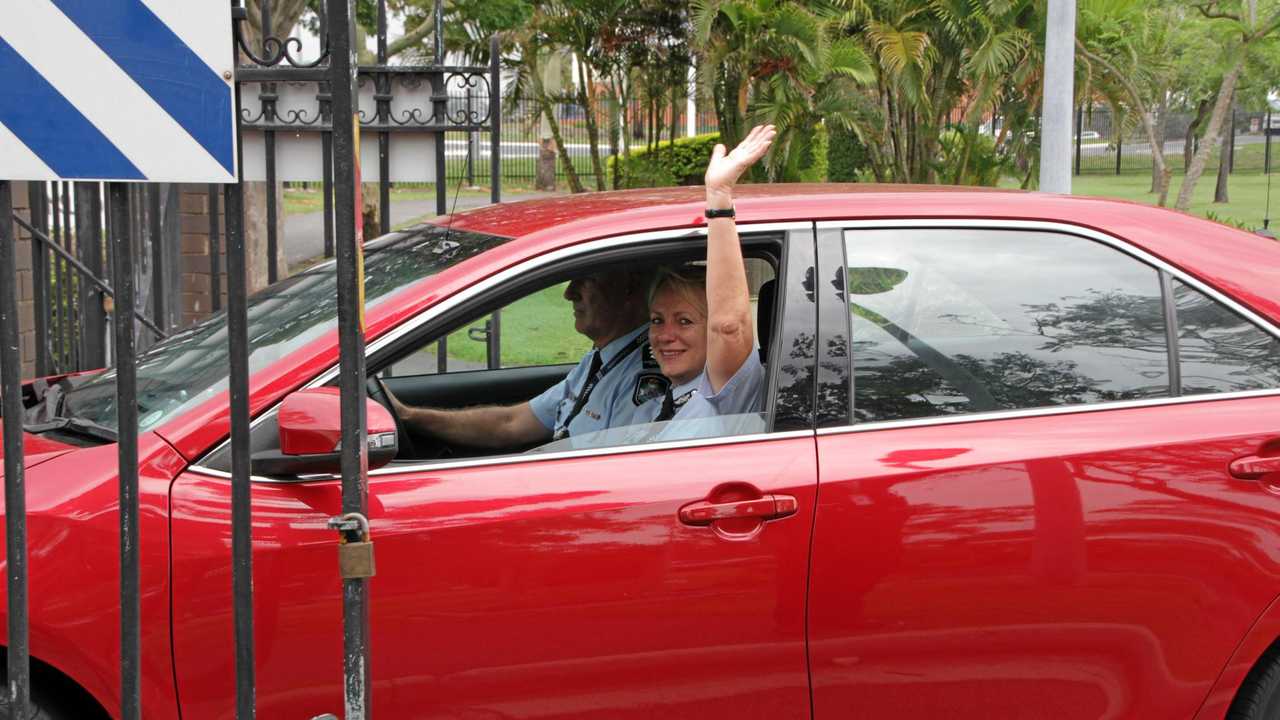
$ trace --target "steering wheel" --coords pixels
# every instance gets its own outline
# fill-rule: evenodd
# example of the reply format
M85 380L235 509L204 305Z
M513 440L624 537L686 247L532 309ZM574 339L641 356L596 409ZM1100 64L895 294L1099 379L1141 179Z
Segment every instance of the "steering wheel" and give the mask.
M397 453L397 457L419 458L417 450L407 428L395 410L390 400L390 395L382 381L377 375L368 375L366 386L368 397L387 409L393 419L396 429L400 449Z

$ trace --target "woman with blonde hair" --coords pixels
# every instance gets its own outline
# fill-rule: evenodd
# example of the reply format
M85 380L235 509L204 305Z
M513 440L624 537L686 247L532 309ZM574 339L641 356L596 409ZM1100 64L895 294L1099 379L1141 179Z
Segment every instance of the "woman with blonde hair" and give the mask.
M763 406L764 371L755 342L745 267L735 221L732 192L738 177L766 153L777 131L772 125L755 126L744 140L728 153L723 144L715 147L705 175L708 232L706 270L694 266L660 271L649 294L650 316L649 337L653 355L670 384L654 417L655 421L682 420L759 412Z

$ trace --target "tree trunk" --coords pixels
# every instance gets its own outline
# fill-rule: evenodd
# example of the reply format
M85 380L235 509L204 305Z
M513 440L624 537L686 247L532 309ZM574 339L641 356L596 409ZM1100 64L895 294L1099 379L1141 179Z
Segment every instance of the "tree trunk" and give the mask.
M1189 125L1185 135L1183 152L1184 168L1184 173L1189 171L1194 151L1196 133L1202 123L1207 116L1210 108L1210 100L1201 100L1197 107L1197 112L1196 116Z
M585 60L580 59L578 64L580 87L579 96L584 108L584 115L588 136L592 167L596 177L596 189L602 192L606 187L606 174L601 160L599 146L599 126L596 115L597 104L594 88L594 78L586 66Z
M1162 100L1158 110L1158 116L1156 126L1156 138L1162 154L1167 134L1168 97ZM1168 178L1163 176L1162 168L1156 161L1153 153L1152 171L1150 193L1159 193L1163 188L1167 193Z
M1229 203L1228 188L1228 182L1234 148L1234 122L1230 121L1227 130L1222 136L1219 146L1219 165L1215 189L1214 204ZM1232 102L1231 106L1232 120L1234 120L1234 106Z
M1159 206L1164 207L1167 201L1167 190L1171 172L1166 165L1163 152L1163 144L1158 140L1151 112L1148 106L1143 100L1140 94L1127 75L1123 74L1111 63L1105 59L1088 51L1078 38L1075 44L1079 52L1092 62L1103 67L1122 84L1139 115L1151 149L1153 162L1153 175L1158 179L1155 190L1159 195ZM1078 133L1077 144L1080 138Z
M1223 122L1229 108L1235 85L1243 66L1247 52L1247 46L1240 48L1238 58L1224 77L1205 136L1205 140L1194 157L1180 188L1175 209L1187 211L1190 205L1195 186L1203 172L1210 154L1221 133Z

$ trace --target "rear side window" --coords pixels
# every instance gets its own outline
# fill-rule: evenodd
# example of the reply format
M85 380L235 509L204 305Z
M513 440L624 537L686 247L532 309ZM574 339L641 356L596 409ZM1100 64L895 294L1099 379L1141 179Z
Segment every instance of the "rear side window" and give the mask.
M1173 294L1177 316L1178 352L1180 359L1182 393L1187 395L1265 389L1280 387L1280 341L1233 311L1189 286L1174 279Z
M856 420L879 421L1161 397L1170 395L1168 347L1159 274L1155 269L1104 244L1074 236L1035 231L942 229L849 230L845 236Z

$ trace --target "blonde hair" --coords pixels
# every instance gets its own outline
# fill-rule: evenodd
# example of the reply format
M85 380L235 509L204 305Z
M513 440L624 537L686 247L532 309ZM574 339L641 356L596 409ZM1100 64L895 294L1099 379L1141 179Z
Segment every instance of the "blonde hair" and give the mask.
M708 310L706 291L706 268L702 265L687 264L682 266L674 267L667 266L659 267L655 273L647 295L648 305L651 307L656 296L663 288L669 286L681 297L694 306L703 318L707 318Z

